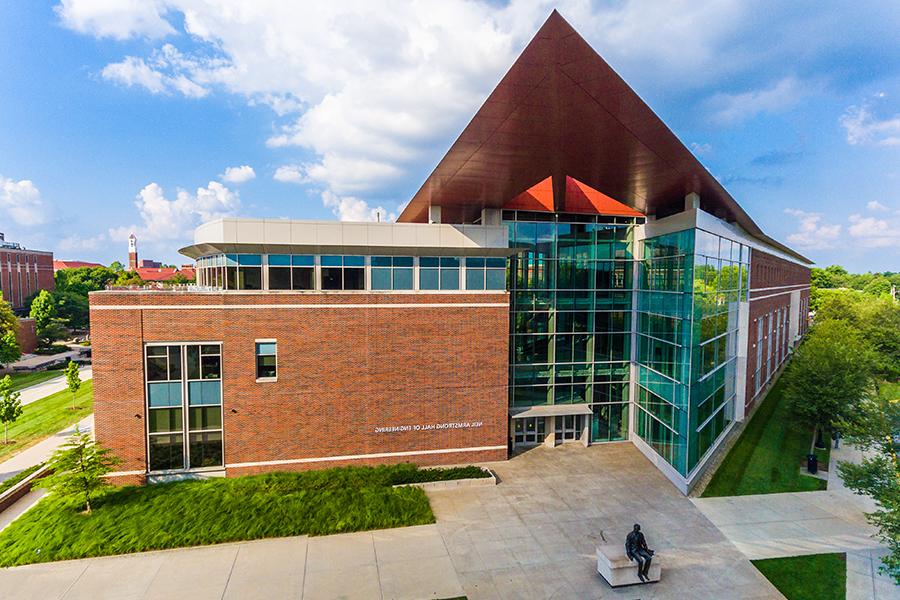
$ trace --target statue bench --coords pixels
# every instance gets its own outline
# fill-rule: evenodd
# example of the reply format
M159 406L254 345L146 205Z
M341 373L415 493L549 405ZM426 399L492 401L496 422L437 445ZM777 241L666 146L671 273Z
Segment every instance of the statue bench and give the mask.
M604 544L597 547L596 551L597 565L597 570L611 587L639 584L659 581L661 576L661 567L659 555L653 556L648 575L648 581L642 582L638 575L638 563L629 559L622 544Z

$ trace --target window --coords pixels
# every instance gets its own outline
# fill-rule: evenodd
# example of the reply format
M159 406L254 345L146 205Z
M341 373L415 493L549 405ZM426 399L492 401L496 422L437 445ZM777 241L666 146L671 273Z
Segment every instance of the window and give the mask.
M506 290L506 258L470 258L465 258L466 274L466 290Z
M365 290L365 258L361 256L321 256L322 290Z
M291 257L292 285L292 289L297 290L316 290L315 279L314 255L294 255Z
M274 255L268 255L268 288L271 290L291 290L291 255Z
M455 257L421 257L419 262L420 266L419 276L420 280L419 288L422 290L456 290L460 289L459 274L460 259Z
M371 261L371 290L413 290L413 257L404 257L372 256Z
M220 344L173 344L173 345L146 346L148 470L152 472L214 467L221 467L223 463L222 436L221 350ZM188 434L185 444L185 428Z
M257 380L273 380L277 378L277 342L273 340L256 341L256 374Z

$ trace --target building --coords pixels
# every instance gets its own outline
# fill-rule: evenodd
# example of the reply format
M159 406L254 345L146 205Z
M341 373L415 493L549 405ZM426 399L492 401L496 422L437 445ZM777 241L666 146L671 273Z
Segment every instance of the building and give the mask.
M138 274L143 281L150 282L167 282L179 276L183 277L186 281L193 281L195 278L195 270L193 264L183 264L180 269L175 267L165 267L160 262L148 259L138 259L137 242L136 236L132 233L128 239L128 245L129 253L128 258L129 270Z
M53 252L31 250L23 247L18 243L5 240L4 234L0 233L0 293L5 301L10 303L14 311L21 312L24 308L25 300L39 291L45 289L51 291L55 289L53 262Z
M224 219L202 225L182 253L197 261L198 286L175 290L110 290L91 294L96 436L123 458L119 479L132 480L190 472L235 475L263 471L402 461L443 464L505 459L509 451L539 444L632 442L684 493L693 485L726 435L762 395L806 327L810 261L766 235L680 141L557 12L553 13L394 223L352 223Z
M53 260L53 268L54 272L65 269L88 268L102 267L105 266L99 263L73 260Z

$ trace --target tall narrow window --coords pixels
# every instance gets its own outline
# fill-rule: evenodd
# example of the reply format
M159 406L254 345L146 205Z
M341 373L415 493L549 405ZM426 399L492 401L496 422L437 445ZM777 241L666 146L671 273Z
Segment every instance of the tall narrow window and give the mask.
M146 346L148 468L149 472L159 472L218 467L223 466L221 367L221 344L173 344Z
M257 380L274 380L277 376L277 342L273 340L256 341L256 372Z

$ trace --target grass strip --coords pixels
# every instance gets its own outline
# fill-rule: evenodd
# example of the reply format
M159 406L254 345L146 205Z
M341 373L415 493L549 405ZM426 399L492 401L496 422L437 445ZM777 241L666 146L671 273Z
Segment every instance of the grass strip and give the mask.
M62 430L91 414L93 405L92 380L84 381L76 397L77 410L72 410L72 394L66 389L24 406L22 415L9 426L9 444L3 443L3 428L0 426L0 459L5 459Z
M439 468L430 468L420 469L410 464L405 466L412 468L399 469L394 477L392 485L419 483L465 479L486 478L491 477L491 474L482 468L475 466L471 466Z
M273 473L235 478L221 478L109 489L93 502L94 510L90 516L78 512L77 504L68 499L48 496L0 533L0 566L6 566L275 537L302 535L321 535L433 523L434 517L425 492L416 487L391 487L394 481L407 477L412 464L372 467L347 467L299 473Z
M846 553L831 553L793 557L757 560L751 562L788 600L846 600Z
M47 371L40 371L25 373L16 373L10 374L13 384L13 390L16 391L56 378L60 377L64 374L58 370L51 370Z
M826 481L800 473L801 465L809 451L812 439L810 430L791 419L784 399L782 382L778 380L772 388L739 438L717 470L702 496L714 497L819 490L827 488Z

